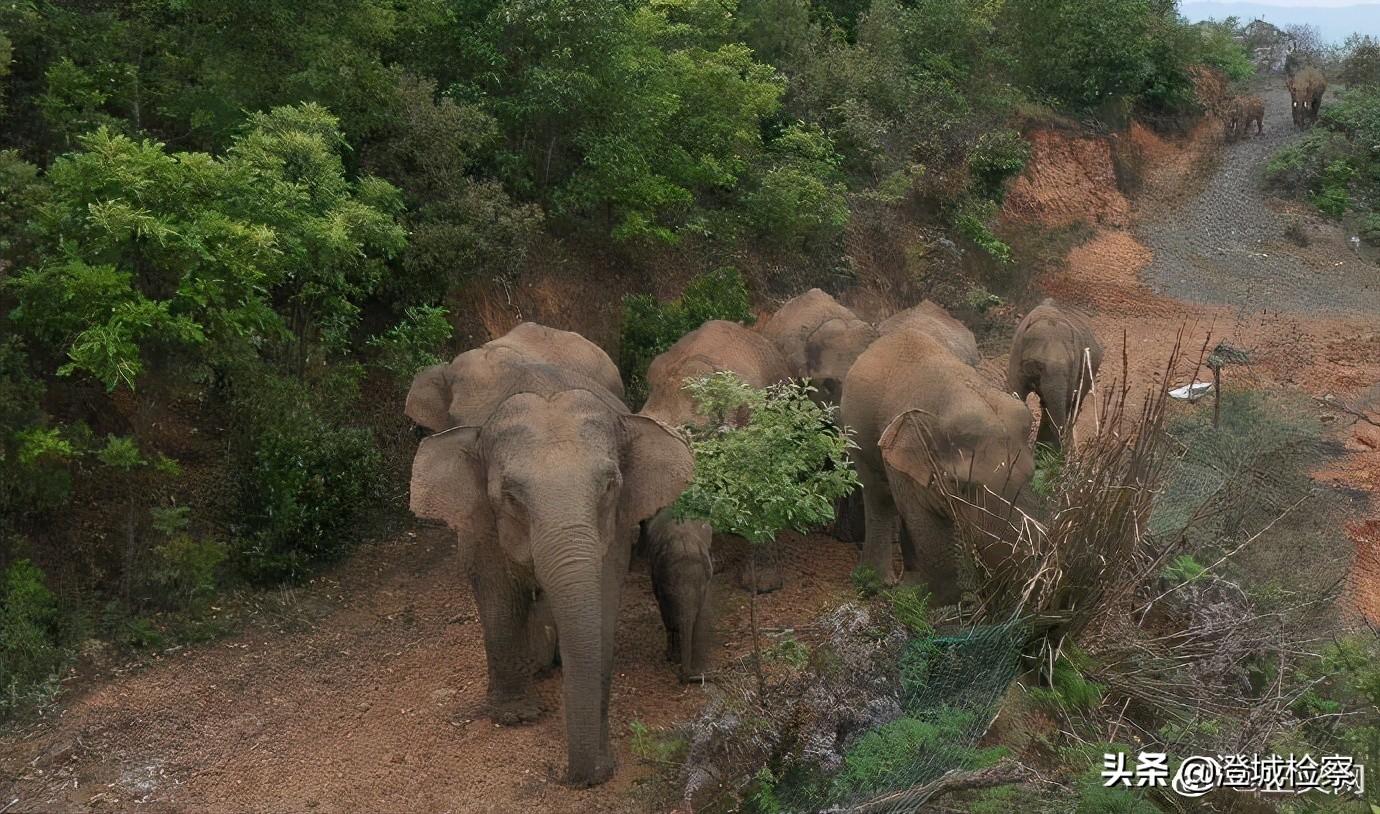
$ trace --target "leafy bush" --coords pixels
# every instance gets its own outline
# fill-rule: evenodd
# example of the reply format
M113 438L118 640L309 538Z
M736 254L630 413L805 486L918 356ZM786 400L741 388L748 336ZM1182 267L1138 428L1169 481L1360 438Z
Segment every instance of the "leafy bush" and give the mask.
M871 566L865 565L858 565L850 574L851 582L861 598L871 598L882 592L886 586L883 580Z
M1354 211L1365 217L1380 212L1380 163L1370 146L1380 142L1380 85L1363 85L1341 93L1336 102L1322 108L1317 124L1302 140L1278 152L1267 165L1266 178L1272 186L1288 194L1304 198L1329 217L1340 218Z
M369 345L377 352L376 364L385 371L397 382L405 387L419 370L443 360L437 352L452 335L447 309L440 306L415 306L406 309L402 320L386 332L369 340Z
M727 415L745 405L751 412L745 425L730 428L714 422L705 430L691 430L691 445L696 461L695 475L674 506L677 517L694 517L708 522L716 531L742 536L755 545L768 543L784 530L806 531L833 518L835 501L857 488L857 478L847 454L848 437L832 423L836 407L819 405L810 398L808 388L792 381L756 391L730 372L721 372L686 384L704 415Z
M900 622L915 636L928 636L933 634L933 627L929 620L928 593L922 586L897 586L889 591L886 595L896 619Z
M1035 468L1030 484L1033 491L1040 496L1048 497L1052 494L1061 474L1063 465L1063 455L1060 449L1047 444L1036 443L1034 458Z
M301 382L263 373L240 382L236 399L242 425L236 442L243 459L237 471L239 516L236 546L240 567L251 580L261 583L301 580L313 566L338 558L359 536L378 501L382 467L379 453L368 430L349 426L320 406L320 401ZM340 394L342 406L351 402L347 391Z
M755 189L745 196L744 206L756 235L777 248L800 250L825 246L839 237L850 216L845 197L846 190L838 170L841 160L829 138L818 128L795 125L767 145L772 162L760 175Z
M225 545L213 540L198 540L186 534L178 534L154 549L155 563L152 570L152 582L166 603L176 609L199 613L205 608L219 587L218 570L227 557Z
M735 269L726 267L700 275L693 280L678 299L663 303L648 295L629 295L624 298L620 342L620 365L630 403L639 403L647 397L646 371L652 360L686 334L710 320L720 319L750 324L753 320L746 284L741 274Z
M1218 69L1232 81L1241 82L1253 77L1256 72L1255 65L1245 46L1235 38L1239 31L1229 22L1219 22L1207 21L1193 26L1191 30L1199 36L1196 42L1191 40L1187 43L1185 58L1189 63L1199 63Z
M54 680L68 657L61 644L57 601L45 585L43 572L28 559L13 561L0 575L0 715L11 713Z
M1163 577L1176 585L1184 584L1200 578L1207 573L1206 569L1192 554L1180 554L1164 568Z
M1132 0L1037 0L1005 4L1002 30L1010 40L1010 47L1023 83L1071 108L1094 111L1107 109L1108 105L1143 103L1154 110L1171 111L1191 105L1192 85L1187 70L1191 42L1172 4Z
M973 243L1000 263L1010 263L1012 256L1011 247L994 234L988 224L997 215L995 202L983 200L974 200L964 204L956 213L954 225L960 235Z
M1014 130L1004 129L983 133L978 139L969 157L969 170L973 178L976 191L981 197L998 202L1002 200L1003 186L1006 180L1020 174L1029 159L1030 145Z

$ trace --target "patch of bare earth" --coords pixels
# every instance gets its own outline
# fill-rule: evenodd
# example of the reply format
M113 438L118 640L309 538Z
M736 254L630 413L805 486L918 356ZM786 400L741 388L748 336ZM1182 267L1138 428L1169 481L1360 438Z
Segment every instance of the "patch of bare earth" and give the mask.
M289 811L628 812L652 808L651 770L630 752L630 724L636 720L655 728L690 719L705 701L705 687L681 685L664 659L664 633L645 570L635 566L624 595L611 706L611 729L620 767L611 783L592 789L570 789L558 780L565 762L559 671L536 685L549 713L531 726L497 727L485 717L486 667L476 609L456 545L438 530L425 529L363 549L341 568L284 597L278 611L228 640L160 655L151 666L125 675L80 676L58 714L0 740L0 807L18 797L10 812L110 810L276 812ZM847 592L856 549L821 535L786 540L784 589L758 598L763 628L787 628L808 623ZM745 593L733 586L733 570L743 557L742 546L723 540L717 553L726 570L716 580L719 643L713 657L721 665L751 650Z

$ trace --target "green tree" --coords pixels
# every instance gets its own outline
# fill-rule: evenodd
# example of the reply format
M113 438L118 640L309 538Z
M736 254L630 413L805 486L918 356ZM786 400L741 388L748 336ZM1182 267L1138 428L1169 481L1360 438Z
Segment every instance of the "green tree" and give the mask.
M1191 86L1186 68L1181 26L1173 0L1031 0L1005 4L1000 28L1009 39L1022 83L1070 107L1092 111L1144 101L1160 109L1171 109L1189 101Z
M756 548L770 543L784 530L804 531L833 520L835 501L853 491L858 482L847 453L849 442L846 432L835 425L836 407L819 405L809 398L810 388L792 381L757 391L730 372L721 372L686 384L704 414L712 418L705 429L689 428L696 467L694 477L673 508L676 516L703 519L719 532L742 536L754 547L750 562L753 587L751 610L755 664L760 692L763 684L755 607ZM750 408L750 416L742 426L730 427L724 418L744 407Z
M358 316L360 302L376 288L383 271L382 261L402 248L405 235L396 221L397 190L377 179L346 180L340 158L341 141L333 118L319 106L306 105L253 115L250 127L223 159L200 153L167 153L159 142L136 141L103 128L81 139L83 150L57 160L48 173L52 203L43 209L38 231L53 250L42 262L19 270L9 285L18 302L11 319L36 339L61 349L67 358L59 374L85 373L111 388L133 387L154 356L163 364L178 360L215 365L250 357L266 342L300 375L312 347L341 350Z
M410 237L397 272L385 284L390 294L403 303L433 304L471 278L508 280L515 276L541 229L542 213L537 205L516 203L497 181L483 178L479 171L482 159L491 154L499 139L498 121L478 104L437 92L435 81L404 74L387 102L384 133L364 147L363 166L400 187L408 204L404 219Z
M671 243L682 229L705 231L709 225L696 206L702 196L732 190L762 149L761 120L777 111L783 87L773 68L754 61L750 49L738 42L719 43L729 32L731 8L704 0L676 0L637 7L626 19L624 33L611 52L608 68L591 96L585 120L573 133L581 161L554 195L553 206L566 215L601 216L616 239L653 239Z
M1346 41L1343 48L1347 55L1343 60L1340 78L1350 88L1359 86L1380 84L1380 41L1370 35L1352 34Z

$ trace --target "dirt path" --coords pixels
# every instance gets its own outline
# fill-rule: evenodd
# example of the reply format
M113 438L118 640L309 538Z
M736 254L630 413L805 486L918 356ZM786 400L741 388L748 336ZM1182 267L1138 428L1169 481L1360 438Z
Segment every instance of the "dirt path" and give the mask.
M110 810L240 812L512 812L646 811L654 805L643 785L650 771L630 752L630 724L636 720L655 728L691 718L706 697L702 686L681 686L664 660L664 634L645 570L632 573L621 614L611 719L621 769L610 785L575 791L557 781L565 760L559 676L546 677L537 688L550 713L533 725L500 729L484 718L485 664L476 611L454 543L429 528L367 548L335 572L268 603L270 610L241 633L223 641L162 655L150 666L124 675L82 676L55 715L0 742L0 810L17 797L9 812ZM759 600L765 627L805 624L842 599L855 558L853 546L813 535L788 541L787 588ZM730 570L716 585L720 641L713 657L722 664L749 648L745 593L731 586ZM736 566L741 550L722 551L725 569Z
M1278 211L1272 207L1262 187L1265 165L1280 149L1302 137L1291 121L1289 94L1281 83L1273 82L1261 93L1266 105L1264 132L1226 145L1209 180L1185 206L1166 208L1141 219L1137 233L1154 255L1142 276L1153 291L1179 300L1240 309L1316 313L1380 314L1380 268L1358 256L1348 245L1340 229L1305 224L1312 216ZM1310 238L1310 246L1302 247L1284 237L1290 221L1302 223Z
M1100 373L1101 382L1124 378L1138 388L1160 378L1167 354L1181 330L1186 356L1171 377L1171 386L1211 376L1196 366L1201 350L1222 341L1249 352L1250 365L1225 370L1226 388L1285 390L1312 404L1341 454L1314 478L1344 493L1362 496L1359 514L1346 530L1355 548L1350 551L1296 553L1296 567L1348 575L1342 611L1358 610L1380 622L1380 522L1365 518L1380 515L1380 426L1380 375L1380 268L1356 255L1342 230L1306 206L1273 199L1261 187L1265 165L1274 154L1303 135L1292 126L1288 93L1277 79L1262 90L1267 109L1264 134L1223 145L1217 123L1205 123L1189 139L1171 144L1142 129L1131 132L1148 164L1144 189L1138 197L1128 227L1108 225L1070 253L1064 271L1041 281L1052 297L1088 308L1099 336L1111 349ZM1284 236L1290 223L1308 238L1306 248ZM1363 421L1325 404L1329 400L1368 415ZM1082 415L1080 430L1090 432L1092 416ZM1119 352L1124 338L1127 370Z

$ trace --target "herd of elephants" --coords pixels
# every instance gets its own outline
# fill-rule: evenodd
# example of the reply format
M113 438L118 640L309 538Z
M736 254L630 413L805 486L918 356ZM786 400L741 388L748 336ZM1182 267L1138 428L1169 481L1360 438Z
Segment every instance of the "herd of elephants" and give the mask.
M926 301L873 325L817 288L786 302L757 331L729 321L707 321L656 358L648 368L649 398L639 413L630 412L618 368L604 351L578 334L525 322L496 340L418 373L407 396L406 413L425 432L412 465L411 508L418 517L446 523L465 547L486 649L490 714L499 723L520 723L542 714L530 688L534 674L559 662L562 668L569 783L585 786L605 781L614 771L607 724L616 619L633 549L642 548L667 634L668 660L678 662L682 681L703 675L708 647L712 528L701 522L675 519L669 510L693 475L692 450L678 428L707 421L684 386L688 380L727 370L757 389L792 378L809 379L816 399L838 407L837 420L852 431L865 522L860 561L894 583L893 552L899 542L904 569L924 582L940 605L957 601L964 586L955 539L954 511L973 512L969 523L993 516L988 498L1012 505L1035 471L1028 394L1038 394L1042 413L1034 441L1058 448L1098 370L1103 352L1085 317L1047 300L1026 314L1012 339L1005 390L976 371L981 358L973 334L939 305ZM1304 67L1288 77L1294 124L1306 128L1316 120L1327 83L1317 67ZM1236 96L1222 105L1228 139L1263 130L1264 103L1258 96Z
M604 350L577 334L530 323L417 375L406 398L406 414L425 432L413 462L410 505L416 516L446 524L464 546L484 637L491 716L499 724L533 720L542 710L530 691L533 675L559 661L562 672L569 783L586 786L604 781L612 774L608 714L617 614L634 547L643 549L668 637L668 660L677 661L684 681L704 673L709 624L710 528L701 522L676 520L669 510L693 475L692 450L678 428L707 421L683 385L692 379L727 370L758 389L791 378L810 380L816 399L839 406L838 421L852 431L866 525L860 561L894 583L893 552L899 541L905 570L922 579L940 605L958 601L960 589L953 511L979 511L987 497L1012 502L1034 473L1033 416L1024 399L1033 391L1043 405L1036 440L1058 446L1101 363L1102 349L1085 317L1047 300L1026 314L1013 338L1005 388L992 383L975 369L981 358L972 332L941 307L927 300L874 326L817 288L788 301L756 330L729 321L710 321L683 337L649 365L649 400L637 414L627 408L619 370Z

